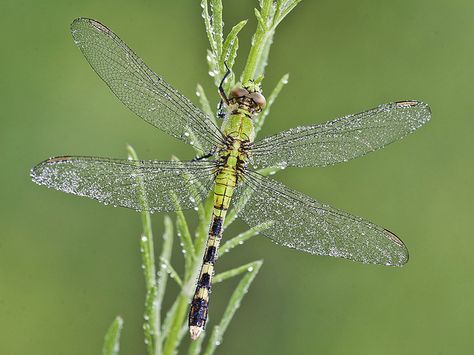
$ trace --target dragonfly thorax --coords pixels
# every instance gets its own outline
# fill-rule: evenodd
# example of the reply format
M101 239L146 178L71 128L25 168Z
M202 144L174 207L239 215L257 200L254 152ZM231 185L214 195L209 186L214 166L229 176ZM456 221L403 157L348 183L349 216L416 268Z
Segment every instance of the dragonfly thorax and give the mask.
M232 114L243 113L248 116L252 117L262 111L266 104L265 98L262 94L259 86L254 84L255 85L243 86L237 86L231 89L229 99L228 108Z

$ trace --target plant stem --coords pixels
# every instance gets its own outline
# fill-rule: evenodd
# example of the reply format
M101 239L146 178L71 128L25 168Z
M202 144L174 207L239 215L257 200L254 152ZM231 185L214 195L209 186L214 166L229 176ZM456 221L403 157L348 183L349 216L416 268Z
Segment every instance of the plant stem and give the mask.
M123 326L123 322L122 318L117 316L110 326L106 334L102 351L102 355L119 355L119 343L121 331Z
M187 311L189 299L189 295L185 294L182 291L178 296L177 302L177 306L175 314L172 321L169 333L164 346L163 355L174 355L179 343L179 336L182 325Z
M156 275L153 238L151 219L143 179L139 173L137 179L138 183L141 208L141 217L143 229L143 233L140 242L140 247L145 278L146 288L145 311L144 316L145 322L144 324L145 340L149 354L155 354L155 343L157 335L157 331L159 324L157 319L156 304L157 289L156 282ZM138 157L132 146L128 145L127 148L130 160L139 162Z

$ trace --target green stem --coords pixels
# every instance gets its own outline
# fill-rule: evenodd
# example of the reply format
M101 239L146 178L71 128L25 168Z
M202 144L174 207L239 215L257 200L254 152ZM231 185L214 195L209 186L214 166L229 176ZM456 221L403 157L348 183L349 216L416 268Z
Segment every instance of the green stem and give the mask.
M177 306L176 311L173 318L168 336L165 343L163 353L165 355L174 355L179 344L181 327L182 327L187 311L189 300L189 295L182 293L179 294L177 301Z
M152 227L148 204L146 196L146 192L143 179L139 173L137 177L141 208L141 217L143 228L143 233L140 242L140 247L145 278L146 288L145 310L144 317L145 321L144 325L145 341L149 355L155 353L155 345L157 334L157 325L156 298L157 294L154 249ZM128 145L127 147L129 158L138 162L138 157L132 146Z
M270 0L264 0L261 12L255 10L257 16L258 22L257 29L252 40L252 44L247 60L246 65L242 74L241 81L244 84L250 80L255 78L257 66L261 59L265 45L269 35L271 35L271 32L267 32L267 25L266 23L271 11L272 1Z
M164 268L160 268L158 272L157 281L156 307L155 328L156 332L155 343L155 355L161 355L162 353L163 339L164 335L161 329L161 314L162 304L167 283L168 273ZM162 250L160 257L160 260L167 260L169 264L169 261L171 256L173 241L173 224L172 219L165 215L164 222L163 245Z

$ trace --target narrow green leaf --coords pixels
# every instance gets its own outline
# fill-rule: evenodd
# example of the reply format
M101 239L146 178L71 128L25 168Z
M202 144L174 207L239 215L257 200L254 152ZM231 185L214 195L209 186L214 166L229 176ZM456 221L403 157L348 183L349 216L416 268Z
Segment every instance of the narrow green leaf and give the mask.
M188 225L183 213L180 209L176 213L177 217L176 221L176 225L178 233L178 237L180 238L182 249L184 255L186 266L186 271L190 267L195 251Z
M120 336L123 325L123 319L119 316L117 316L108 329L104 339L104 343L102 351L102 355L118 355L120 346Z
M202 345L205 338L206 332L207 331L203 331L199 337L194 341L192 341L189 347L188 351L188 355L197 355L201 353Z
M267 31L267 24L269 21L271 14L272 0L264 0L260 2L261 11L255 10L255 15L257 19L258 23L257 29L252 38L252 46L248 55L246 64L241 77L241 82L246 83L250 80L255 79L256 73L257 63L261 61L262 52L268 34Z
M227 65L228 63L229 68L233 68L237 54L239 46L239 40L240 39L236 38L231 47L229 53L227 60ZM230 76L230 79L227 80L227 84L228 88L230 88L234 86L235 82L235 76L233 72Z
M274 1L275 0L264 0L260 3L262 16L264 18L269 18Z
M168 335L177 309L178 303L179 298L177 298L167 312L162 325L161 331L162 335L162 339L164 340L166 339Z
M220 247L218 253L220 257L231 250L235 247L242 244L254 236L259 234L262 231L268 228L271 224L271 222L265 222L254 227L246 231L241 233L235 237L229 240Z
M198 218L199 216L198 224L196 228L195 241L194 245L195 251L195 258L196 262L200 262L206 241L207 241L209 225L213 208L213 191L211 190L208 196L202 205L198 206Z
M262 31L266 31L266 25L265 20L262 16L259 10L258 9L254 9L254 13L257 19L257 23L259 27Z
M202 110L206 113L213 122L213 123L217 125L217 124L213 110L212 110L206 94L203 88L200 84L197 84L196 90L196 94L198 98L201 105Z
M166 340L164 345L163 355L174 355L179 345L180 333L184 320L186 316L186 312L188 307L189 298L187 294L180 293L176 300L176 307L173 314L170 315L170 320L169 329Z
M222 53L220 60L223 64L223 62L228 60L229 59L229 55L234 42L237 38L238 34L246 24L248 20L243 20L233 27L227 36L225 41L224 41ZM231 67L228 62L229 67L231 68Z
M172 266L169 260L163 258L159 260L162 262L161 268L168 272L168 273L172 279L174 279L178 285L178 286L182 287L183 284L181 279L178 274Z
M160 267L157 276L156 308L156 323L155 328L156 332L155 343L155 354L162 354L163 338L161 323L161 314L162 304L166 288L167 280L168 276L168 272ZM173 242L173 222L169 216L164 216L164 232L162 236L163 240L163 245L160 257L160 260L167 260L169 264L171 255Z
M254 121L255 133L257 135L261 129L264 123L267 116L269 115L271 107L281 91L284 85L288 84L289 75L287 72L280 80L275 87L270 95L267 100L267 104L261 113L256 117Z
M153 354L155 347L155 338L157 333L156 304L155 300L157 292L156 283L153 237L151 222L151 217L149 212L148 203L143 178L141 174L137 174L138 188L138 192L140 200L140 204L142 209L141 213L143 233L140 240L140 249L142 257L142 261L146 287L145 306L144 318L145 320L143 327L144 331L145 341L149 354ZM128 152L128 157L134 161L139 161L136 152L132 146L128 144L127 148Z
M211 11L213 30L214 39L217 45L216 48L216 53L218 57L222 54L223 36L223 27L222 10L223 12L222 0L211 0Z
M275 20L273 25L273 29L275 29L282 20L302 1L300 0L295 0L293 1L289 1L288 3Z
M234 291L224 312L224 314L219 324L214 327L204 353L206 355L212 355L216 349L216 347L222 343L223 336L229 324L240 305L243 298L247 292L249 287L255 278L263 262L261 261L255 261L248 269L248 273L244 275Z
M202 0L201 2L201 6L203 10L202 14L203 20L204 18L205 27L209 42L212 51L215 52L217 51L217 45L214 38L212 22L211 18L209 14L209 8L207 0Z
M227 271L222 272L214 276L213 281L214 284L216 284L224 281L228 279L236 276L242 273L247 272L251 272L255 266L255 262L251 262L251 263L246 264Z

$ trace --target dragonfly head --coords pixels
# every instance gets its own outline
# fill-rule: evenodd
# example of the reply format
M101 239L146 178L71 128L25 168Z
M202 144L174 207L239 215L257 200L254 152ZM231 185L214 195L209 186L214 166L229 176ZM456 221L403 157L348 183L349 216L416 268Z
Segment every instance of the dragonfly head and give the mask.
M266 105L266 100L262 93L259 85L251 81L244 86L236 86L231 89L229 99L230 108L234 111L239 110L243 110L247 112L252 116L262 111L262 110Z

